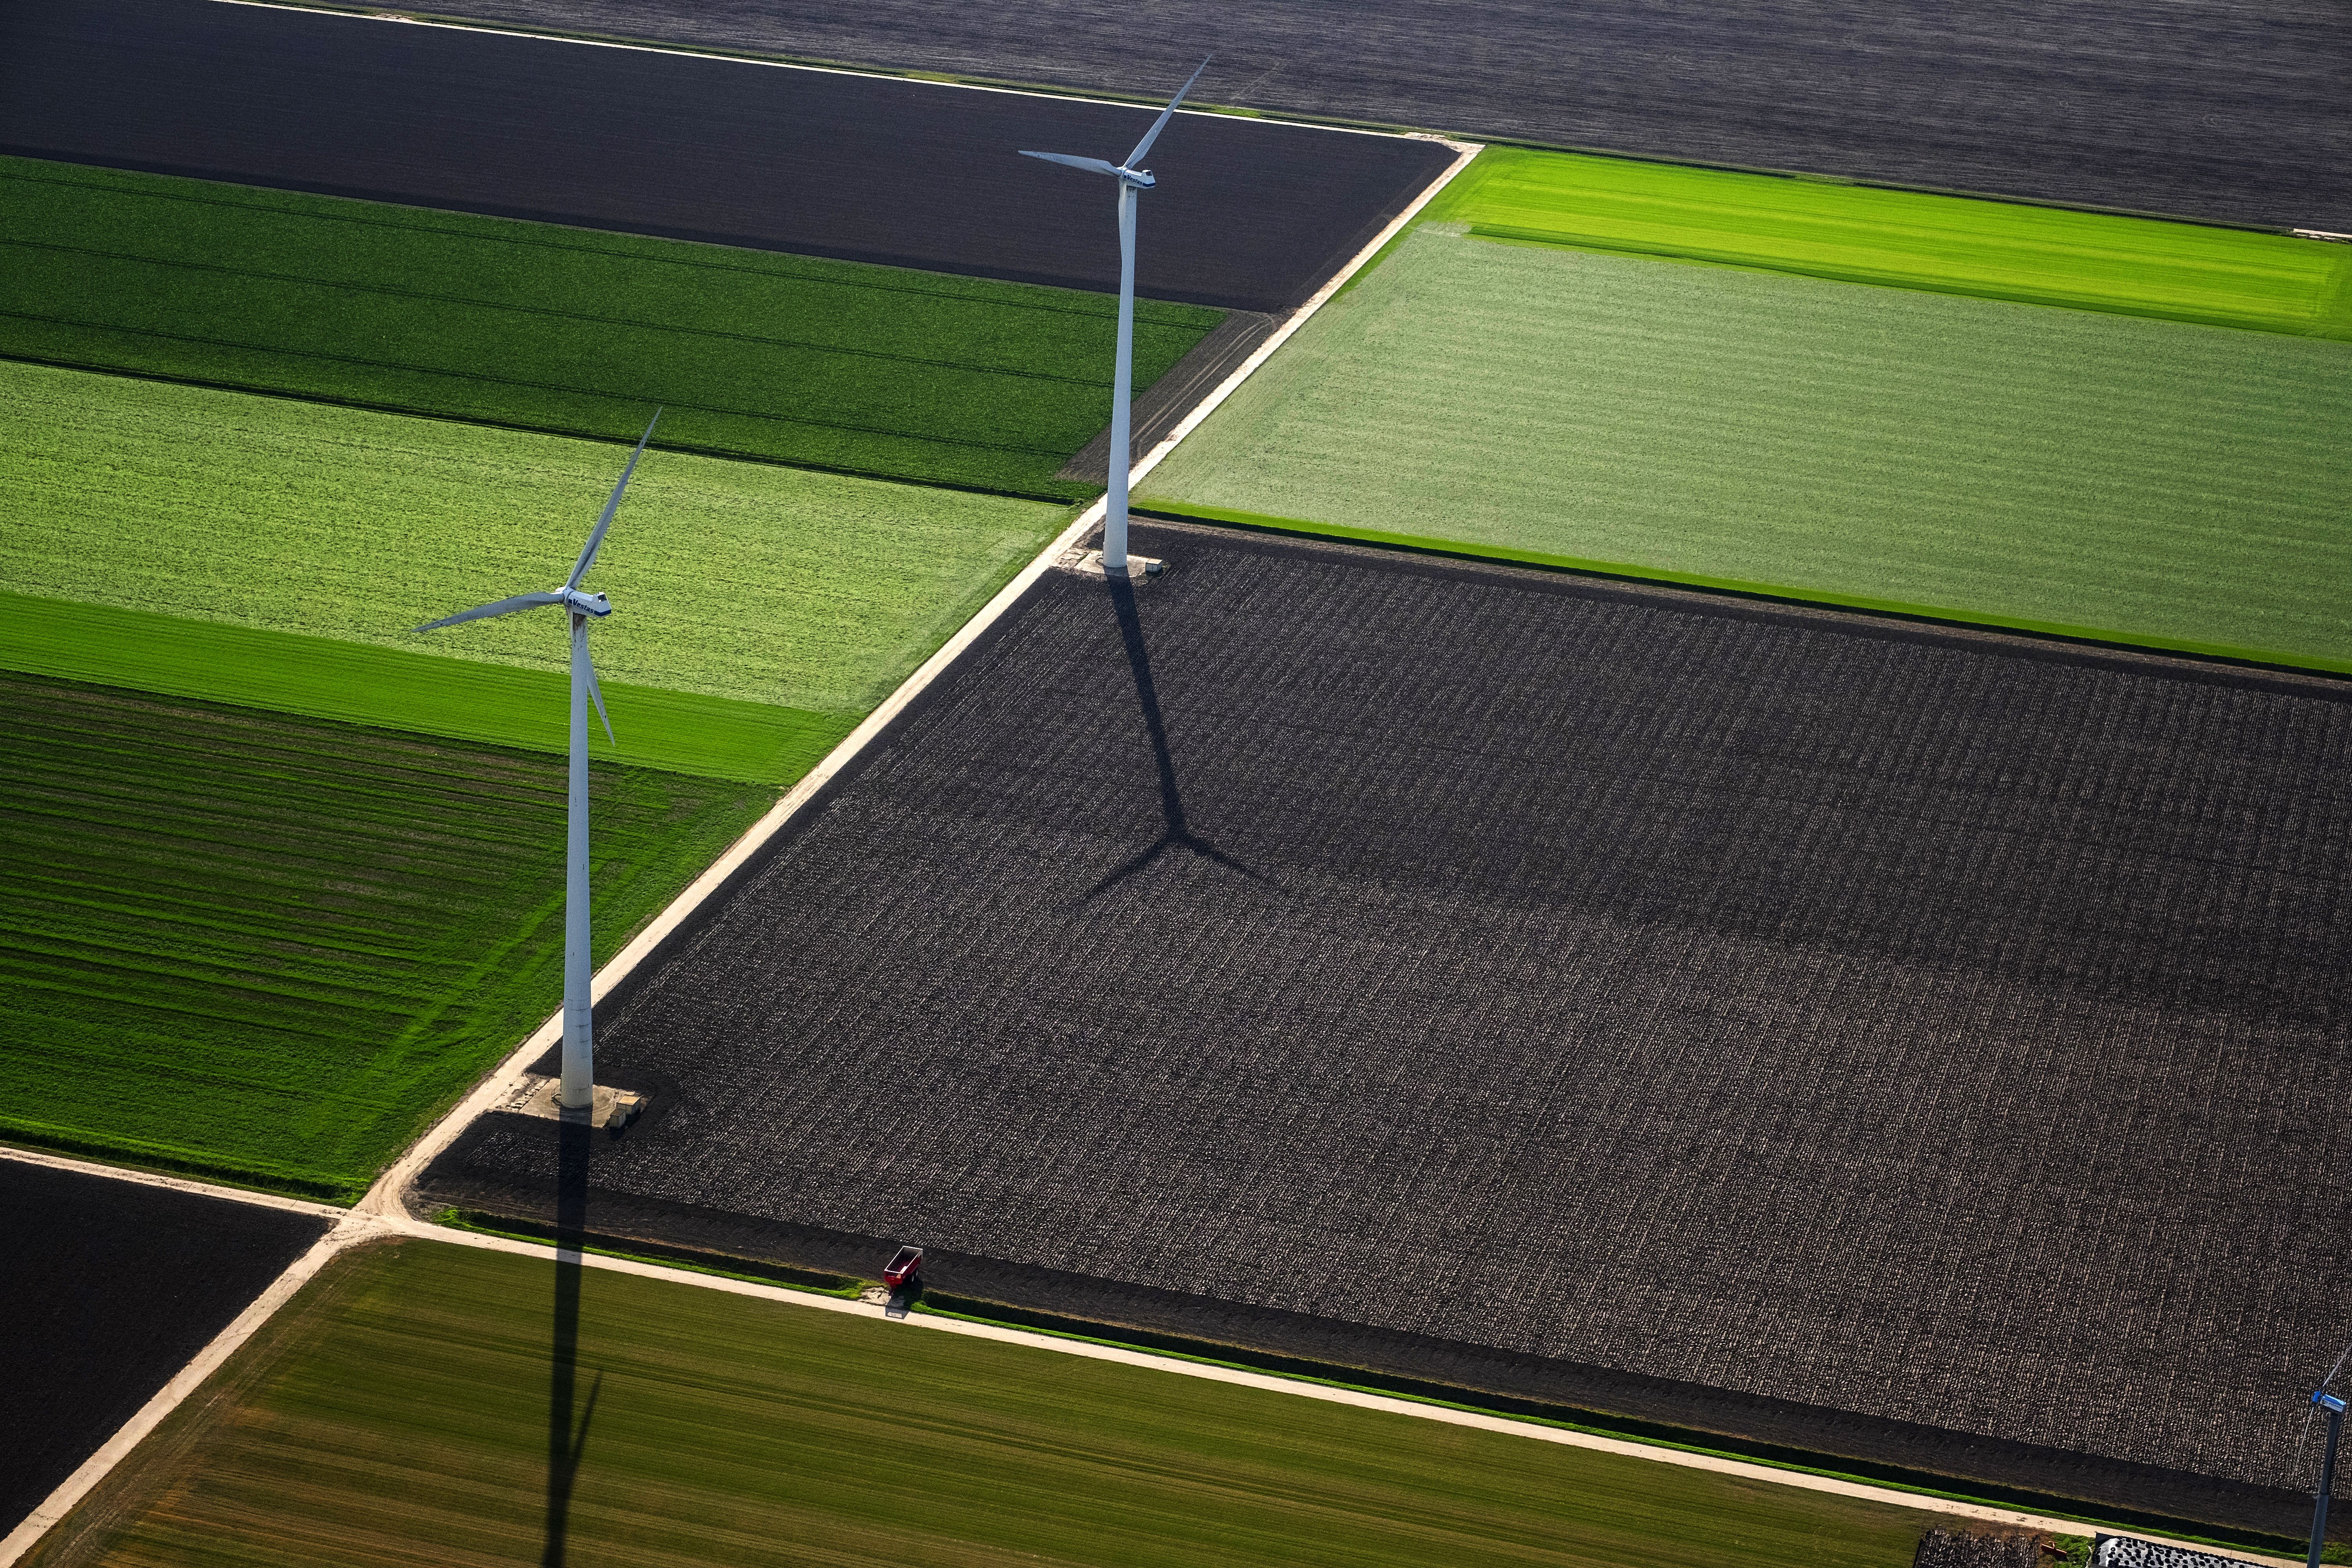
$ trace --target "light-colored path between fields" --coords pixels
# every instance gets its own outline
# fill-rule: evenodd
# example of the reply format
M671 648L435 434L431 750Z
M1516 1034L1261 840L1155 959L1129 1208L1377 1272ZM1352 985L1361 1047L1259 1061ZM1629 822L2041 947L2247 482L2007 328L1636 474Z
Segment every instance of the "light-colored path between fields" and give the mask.
M551 1016L397 1162L352 1210L1 1146L0 1158L335 1218L341 1223L292 1265L0 1542L0 1568L11 1568L341 1250L365 1242L396 1237L576 1262L585 1267L835 1312L888 1319L888 1308L691 1271L443 1228L413 1218L404 1200L416 1177L470 1122L513 1092L529 1066L560 1038L561 1014ZM2084 1522L1957 1501L1844 1479L1105 1344L930 1315L907 1314L891 1319L915 1327L1139 1367L1896 1506L1947 1518L2080 1535ZM788 823L1038 581L1102 523L1104 501L1086 510L594 978L593 995L600 1001ZM1477 154L1477 145L1447 141L1456 160L1130 470L1138 484L1408 224ZM2287 1559L2207 1545L2196 1549L2245 1562L2295 1568ZM2172 1538L2105 1527L2105 1532L2176 1544Z
M1914 1510L1939 1517L2076 1535L2087 1532L2084 1521L1968 1503L1697 1452L1643 1444L1562 1427L1084 1341L928 1314L895 1315L887 1306L443 1227L390 1212L322 1210L317 1205L0 1148L0 1157L163 1185L226 1199L341 1215L341 1223L296 1262L0 1544L0 1568L9 1568L211 1375L336 1254L351 1247L395 1237L574 1263L588 1268L821 1310L880 1319L924 1329L1277 1393ZM2294 1568L2288 1560L2221 1547L2197 1546L2192 1549L2248 1563ZM2103 1526L2104 1532L2185 1545L2163 1536Z

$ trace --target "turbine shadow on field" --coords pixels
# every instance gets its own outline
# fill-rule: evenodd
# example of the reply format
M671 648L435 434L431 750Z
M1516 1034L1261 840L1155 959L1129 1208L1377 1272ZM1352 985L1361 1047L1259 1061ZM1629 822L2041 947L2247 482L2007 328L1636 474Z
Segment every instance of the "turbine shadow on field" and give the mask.
M1113 579L1107 585L1136 687L1139 704L1152 747L1157 770L1163 830L1155 841L1109 872L1090 889L1081 902L1087 903L1149 868L1171 848L1181 848L1268 887L1280 887L1266 876L1224 852L1191 828L1181 794L1130 582Z
M595 1379L575 1425L573 1413L576 1393L579 1326L586 1200L593 1128L583 1114L565 1116L560 1123L560 1153L556 1207L557 1257L548 1432L548 1490L542 1568L561 1568L565 1560L569 1507L574 1479L601 1388L601 1374Z

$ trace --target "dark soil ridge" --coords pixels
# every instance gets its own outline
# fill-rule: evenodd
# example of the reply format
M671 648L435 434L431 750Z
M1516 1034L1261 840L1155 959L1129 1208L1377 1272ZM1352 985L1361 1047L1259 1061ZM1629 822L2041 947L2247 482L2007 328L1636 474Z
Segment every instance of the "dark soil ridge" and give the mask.
M145 0L32 0L0 16L0 150L36 157L1097 291L1117 288L1118 253L1109 187L1016 155L1021 148L1118 150L1150 124L1138 107L1072 98L973 90L862 72L765 69L737 58L590 46L545 36L396 25L344 13ZM1144 210L1136 288L1145 297L1257 312L1292 310L1384 227L1454 156L1437 142L1226 116L1192 116L1173 124L1153 153L1161 184Z
M2310 1501L2294 1493L1785 1402L1541 1357L1528 1356L927 1247L919 1300L933 1311L1478 1410L1967 1500L2268 1551L2298 1551ZM821 1291L875 1279L902 1241L729 1215L726 1211L592 1190L593 1226L576 1239L591 1248ZM483 1117L430 1166L410 1194L417 1210L454 1209L460 1223L553 1244L558 1237L553 1193L522 1188L470 1164L470 1148L494 1118ZM516 1129L540 1132L553 1124L499 1114Z
M2341 230L2347 205L2345 118L2327 110L2347 51L2342 11L2315 0L2254 10L2203 0L2155 11L2094 0L2036 6L1990 0L1934 9L1742 0L1734 5L1617 1L1565 16L1549 7L1499 8L1462 0L1376 0L1335 16L1309 0L1256 0L1240 5L1188 0L1156 10L1145 37L1097 0L1056 0L1013 13L898 0L846 9L793 0L468 0L469 16L502 24L804 58L1113 94L1180 79L1204 53L1217 56L1200 86L1205 99L1281 115L1436 128L1476 137L1601 148L1678 161L1789 169L1923 187L1982 190L2088 205Z
M1602 144L1444 129L1432 125L1294 109L1272 110L1207 100L1197 94L1186 100L1190 110L1394 135L1435 136L1487 146L1572 153L1597 158L1910 193L2270 234L2288 234L2304 226L2175 212L2148 207L1850 174L1830 174L1806 169L1662 153L1639 153ZM517 31L551 39L607 44L656 51L702 55L908 80L938 82L1033 94L1160 107L1162 100L1111 84L1080 87L1011 76L889 66L860 59L798 54L781 49L660 37L649 34L584 30L536 20L494 19L410 7L393 14L378 6L336 3L332 0L276 0L284 7L375 19L394 16L433 26L493 31Z

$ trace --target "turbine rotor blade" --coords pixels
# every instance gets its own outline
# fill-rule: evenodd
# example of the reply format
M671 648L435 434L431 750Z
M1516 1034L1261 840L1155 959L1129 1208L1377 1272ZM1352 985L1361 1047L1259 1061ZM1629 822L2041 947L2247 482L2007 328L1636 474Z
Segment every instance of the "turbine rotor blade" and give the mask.
M1165 127L1191 89L1213 58L1213 54L1203 60L1171 100L1126 160L1125 165L1130 169L1139 167L1141 160Z
M566 584L566 589L576 588L591 565L621 501L625 490L660 416L658 408L632 454L603 511L597 525L586 542Z
M517 595L475 607L414 628L418 633L470 621L510 614L523 609L563 603L562 595L551 592L541 592Z
M606 711L592 658L583 658L587 691L607 732L609 743L616 746L617 742Z
M1021 154L1080 169L1117 176L1119 171L1118 166L1101 159L1054 153L1022 150Z

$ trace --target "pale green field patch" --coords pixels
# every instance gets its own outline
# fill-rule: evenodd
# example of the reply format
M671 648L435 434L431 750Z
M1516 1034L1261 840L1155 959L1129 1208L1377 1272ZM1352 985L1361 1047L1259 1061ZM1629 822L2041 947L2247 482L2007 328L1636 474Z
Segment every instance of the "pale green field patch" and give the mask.
M418 636L410 627L475 603L561 584L627 455L620 446L19 364L0 363L0 416L10 430L0 474L13 502L0 520L0 590L537 668L562 669L567 651L562 618L548 611ZM605 680L823 711L859 711L877 702L1049 539L1069 514L1064 506L663 452L656 437L586 586L610 594L617 612L595 630L595 658Z
M2341 592L2352 563L2342 499L2352 480L2352 343L1491 241L1424 227L1310 322L1150 476L1141 503L1181 513L1285 519L1318 531L1415 541L1491 553L2336 668L2352 668L2352 625Z

